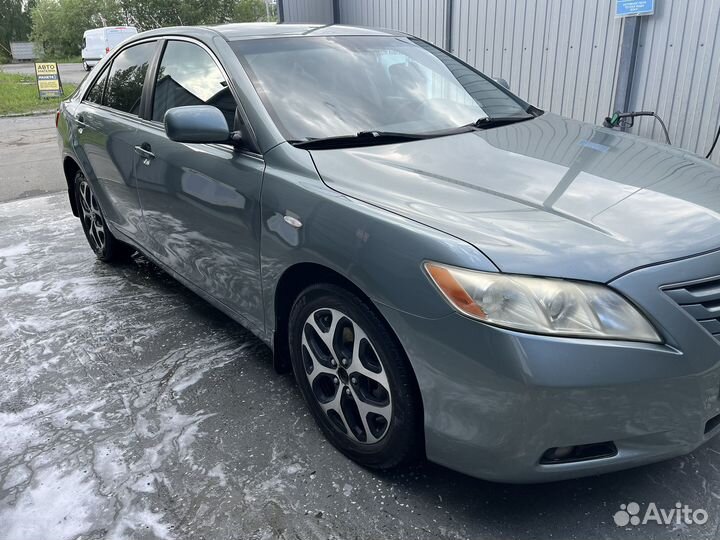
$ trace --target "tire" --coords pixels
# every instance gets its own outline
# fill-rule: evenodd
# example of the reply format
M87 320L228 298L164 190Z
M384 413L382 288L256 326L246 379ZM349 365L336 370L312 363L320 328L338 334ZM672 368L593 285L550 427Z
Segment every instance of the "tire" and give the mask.
M106 221L95 196L91 185L82 172L78 171L74 179L74 191L76 203L82 227L89 245L99 260L106 262L127 261L134 250L126 244L116 239L108 229Z
M290 355L295 377L302 394L314 418L328 440L345 455L364 466L377 469L391 469L409 464L421 456L423 447L422 428L422 409L416 382L405 353L384 322L361 298L334 284L319 284L308 287L298 296L291 310L289 321Z
M91 68L87 62L83 60L82 64L83 68L86 72L88 72L92 69Z

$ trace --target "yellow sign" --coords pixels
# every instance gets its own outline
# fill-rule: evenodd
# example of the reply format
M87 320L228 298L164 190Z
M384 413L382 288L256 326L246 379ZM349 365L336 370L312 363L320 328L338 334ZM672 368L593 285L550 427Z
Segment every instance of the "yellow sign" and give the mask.
M48 97L61 96L64 94L59 74L57 63L53 62L44 62L42 63L35 63L35 70L39 95L41 98Z
M57 75L58 71L57 64L53 62L51 63L35 63L35 67L37 75Z

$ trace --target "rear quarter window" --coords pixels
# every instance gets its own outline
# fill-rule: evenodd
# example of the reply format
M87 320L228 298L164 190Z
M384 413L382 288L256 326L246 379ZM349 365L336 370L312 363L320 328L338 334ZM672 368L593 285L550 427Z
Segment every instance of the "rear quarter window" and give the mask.
M108 75L109 70L105 69L103 72L93 84L88 92L85 97L85 101L86 101L98 104L102 104L103 100L104 91Z

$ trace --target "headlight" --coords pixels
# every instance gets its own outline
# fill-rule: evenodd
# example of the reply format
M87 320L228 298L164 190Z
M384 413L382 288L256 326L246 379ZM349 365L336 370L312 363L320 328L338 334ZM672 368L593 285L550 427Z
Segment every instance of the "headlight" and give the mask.
M426 263L425 267L432 280L450 303L462 313L490 324L517 330L535 333L562 336L628 340L661 343L662 339L644 316L624 298L604 285L545 278L528 277L468 270L434 263Z

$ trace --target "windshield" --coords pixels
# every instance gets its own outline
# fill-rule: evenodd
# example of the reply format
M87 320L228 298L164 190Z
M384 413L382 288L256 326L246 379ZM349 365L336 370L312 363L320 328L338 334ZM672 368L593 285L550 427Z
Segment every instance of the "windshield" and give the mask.
M471 123L486 117L510 117L527 115L528 104L502 90L488 78L440 50L417 39L391 36L335 36L331 37L300 37L234 41L231 45L243 64L266 107L286 139L297 141L319 138L344 136L369 131L389 131L399 133L424 133L446 130Z

